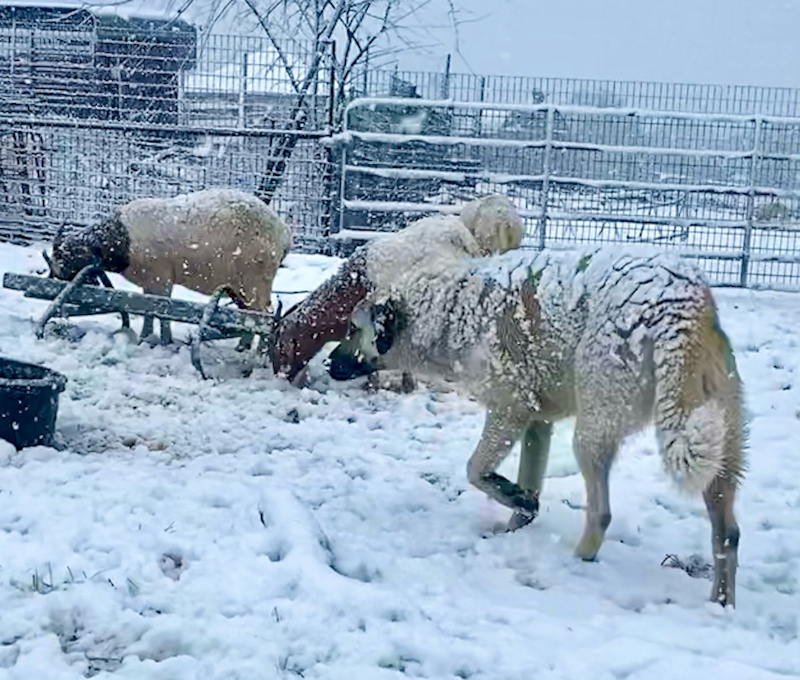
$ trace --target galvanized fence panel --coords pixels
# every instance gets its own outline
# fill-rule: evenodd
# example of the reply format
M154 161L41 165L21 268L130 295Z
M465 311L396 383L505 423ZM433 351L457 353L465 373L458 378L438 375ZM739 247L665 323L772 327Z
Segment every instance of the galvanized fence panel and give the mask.
M320 45L319 67L314 69L317 46L308 42L285 40L276 45L265 37L205 35L187 26L179 31L175 25L158 30L142 31L98 27L91 24L70 28L43 22L32 25L0 25L0 100L4 114L64 119L120 121L157 126L184 126L286 129L294 126L301 100L305 106L304 130L326 131L331 123L330 82L332 75L332 44Z
M715 284L800 289L800 120L714 114L682 114L642 110L540 105L509 105L395 98L366 98L352 102L347 109L344 133L337 138L342 148L340 179L341 211L338 217L339 238L360 238L370 231L396 229L421 214L451 209L473 196L500 190L512 197L527 225L526 246L564 248L577 244L648 243L675 250L699 262Z
M353 79L353 87L361 96L380 97L390 96L413 97L428 99L451 99L463 102L476 102L522 104L548 104L609 108L637 108L662 111L796 117L800 116L800 89L793 88L610 80L463 74L464 73L407 71L372 69L361 73Z
M331 45L321 45L318 57L312 44L289 40L276 46L265 38L198 34L185 24L152 31L119 30L85 22L65 30L63 22L0 25L0 240L23 242L48 240L60 224L83 226L104 217L112 207L136 198L170 195L215 186L241 187L264 197L293 225L297 245L319 250L327 234L330 209L330 152L319 140L331 132Z
M215 186L236 187L258 194L259 180L270 172L278 146L285 141L285 135L271 131L169 130L85 122L79 126L51 121L15 123L0 118L0 240L22 243L48 241L63 222L68 228L90 224L107 215L112 207L140 197L164 197ZM312 132L298 140L271 206L291 224L299 246L318 250L327 237L330 206L330 166L328 152Z

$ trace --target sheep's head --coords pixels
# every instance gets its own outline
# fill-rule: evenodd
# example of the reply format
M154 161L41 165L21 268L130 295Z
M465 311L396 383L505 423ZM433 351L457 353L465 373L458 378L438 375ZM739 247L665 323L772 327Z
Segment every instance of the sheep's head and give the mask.
M307 364L327 342L340 340L347 337L351 324L352 315L359 303L367 297L370 287L366 264L367 252L363 245L342 265L335 275L326 281L300 303L288 311L280 320L276 329L272 357L273 370L278 375L285 375L288 380L293 382Z
M393 345L400 328L399 319L394 304L390 302L376 305L365 300L355 309L351 319L351 328L348 337L339 344L329 357L329 374L336 380L347 380L374 372L380 356L387 353Z
M50 271L49 277L64 280L71 280L79 272L83 265L78 266L81 259L75 251L73 241L69 236L65 235L63 223L58 229L54 237L52 244L52 248L50 257L45 256Z
M484 255L488 255L505 252L520 247L524 233L524 227L522 221L510 199L501 194L494 194L465 204L461 212L461 220L475 238Z
M53 241L49 264L52 277L64 280L72 280L82 268L96 262L104 271L121 272L130 265L130 236L116 214L97 225L90 226L71 234L65 234L63 226L58 229Z

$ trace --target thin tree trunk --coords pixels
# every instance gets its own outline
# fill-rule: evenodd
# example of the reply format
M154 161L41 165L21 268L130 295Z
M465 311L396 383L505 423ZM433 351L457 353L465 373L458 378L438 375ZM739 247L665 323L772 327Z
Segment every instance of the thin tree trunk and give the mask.
M267 204L271 203L283 180L289 160L300 138L299 134L292 134L303 130L308 119L308 92L311 85L317 78L324 52L330 50L331 38L336 27L346 6L346 0L340 0L326 27L324 34L320 37L313 61L298 91L298 100L292 115L289 131L280 137L278 144L268 161L265 172L261 179L256 195Z

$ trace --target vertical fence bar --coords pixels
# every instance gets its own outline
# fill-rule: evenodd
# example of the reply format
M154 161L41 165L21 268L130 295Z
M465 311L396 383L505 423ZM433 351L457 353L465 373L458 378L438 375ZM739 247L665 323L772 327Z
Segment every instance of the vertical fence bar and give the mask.
M346 173L347 151L346 147L342 146L341 150L340 173L338 209L338 222L336 230L336 233L340 233L344 228L345 206L345 191Z
M329 135L334 132L336 102L336 46L334 41L330 41L330 50L329 54L330 64L329 93L328 121L329 131Z
M764 121L759 115L753 118L754 132L754 143L749 166L749 189L746 207L746 222L743 243L740 282L741 287L747 287L751 250L752 230L755 212L755 191L757 174L761 166L761 152Z
M246 100L247 88L248 66L248 54L245 50L242 55L241 69L240 73L238 97L238 117L237 121L239 129L244 129L246 126Z
M338 214L335 227L335 233L340 233L344 228L345 204L345 190L346 174L347 152L347 148L344 144L341 146L340 161L339 186L338 199ZM348 123L347 115L344 114L341 127L343 132L347 133Z
M552 149L554 122L555 106L551 106L547 108L546 129L546 134L543 163L543 177L541 193L542 205L539 220L539 249L543 250L546 246L547 222L547 212L549 201L549 188L550 164Z
M326 145L324 152L327 163L325 175L323 198L327 207L323 218L325 223L323 229L323 236L328 240L330 236L338 217L335 210L341 211L341 201L336 202L336 177L334 173L335 157L335 152L332 145ZM328 99L329 99L327 116L328 134L333 134L335 130L336 88L336 47L335 42L331 40L329 45L330 75L328 85Z
M483 128L482 126L484 109L477 109L476 132L476 136L481 137L483 133ZM482 102L485 100L485 91L486 79L484 75L480 80L479 101Z

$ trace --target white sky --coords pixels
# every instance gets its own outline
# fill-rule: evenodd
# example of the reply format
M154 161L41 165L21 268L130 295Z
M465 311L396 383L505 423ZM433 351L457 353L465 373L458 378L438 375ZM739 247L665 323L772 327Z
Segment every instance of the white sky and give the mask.
M465 60L456 55L456 43L446 0L434 0L413 19L422 26L418 38L433 46L423 50L403 50L398 57L400 69L442 70L447 52L453 52L453 71L528 76L541 76L800 87L800 0L453 0L463 8L458 41ZM124 9L143 8L153 11L182 5L184 0L127 0ZM12 0L8 4L48 4L38 0ZM198 5L210 0L196 0ZM96 5L104 0L91 0Z
M454 55L453 71L472 70L477 73L543 76L800 87L800 0L460 0L472 20L460 25L459 34L461 51L467 63ZM438 54L425 56L406 53L401 56L400 67L441 69L447 49L455 50L451 29L434 29L436 37L444 43ZM446 23L446 10L440 10L432 23ZM437 5L447 5L443 0L435 0Z

